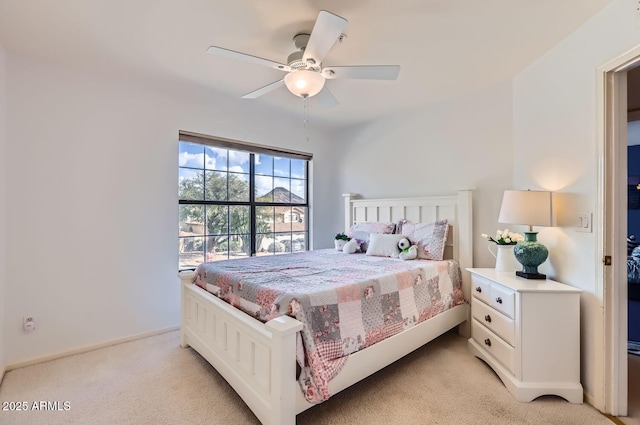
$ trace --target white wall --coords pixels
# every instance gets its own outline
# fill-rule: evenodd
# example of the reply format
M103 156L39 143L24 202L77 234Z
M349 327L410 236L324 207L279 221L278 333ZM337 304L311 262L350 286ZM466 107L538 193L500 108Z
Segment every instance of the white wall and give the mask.
M332 237L325 240L320 229L331 228L340 223L339 209L342 201L339 191L325 189L335 187L331 144L317 128L309 144L305 141L302 123L261 108L259 104L216 96L193 87L173 88L164 92L150 89L143 84L62 67L8 52L7 59L8 123L6 154L7 199L6 204L7 240L6 296L8 300L5 331L6 361L8 365L179 324L179 282L177 278L177 130L186 130L314 153L313 230L317 247L330 247ZM27 314L35 316L38 328L28 335L21 331L22 317Z
M531 186L555 190L568 199L563 215L570 217L581 212L597 212L597 127L596 118L597 68L640 43L640 34L636 20L636 3L625 0L617 0L517 76L514 81L514 135L515 185L522 188ZM543 267L553 277L562 282L584 289L582 300L582 380L587 394L598 408L603 408L603 387L600 374L603 370L603 342L602 291L596 287L595 265L602 254L596 252L596 233L578 233L569 225L542 230L538 238L550 248L550 261Z
M5 366L5 351L6 347L4 330L5 316L5 310L6 264L5 260L6 254L6 208L7 208L5 183L6 181L6 161L5 157L6 135L6 92L5 88L6 72L5 60L6 56L5 51L0 43L0 382L1 382Z
M512 92L510 80L499 84L443 103L431 104L395 117L356 128L340 137L344 141L340 172L340 183L342 192L352 192L368 197L407 197L438 193L447 194L459 189L474 188L474 265L478 267L494 267L495 259L488 253L486 241L479 237L481 233L493 234L498 228L506 227L497 223L503 191L511 187L513 167L511 114L512 110Z

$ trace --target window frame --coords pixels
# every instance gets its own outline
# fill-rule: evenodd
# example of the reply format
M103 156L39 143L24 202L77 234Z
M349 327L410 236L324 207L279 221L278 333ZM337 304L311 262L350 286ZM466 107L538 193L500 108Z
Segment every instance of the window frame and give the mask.
M310 153L282 149L268 146L183 131L180 130L178 142L190 142L210 147L241 151L249 153L249 201L243 201L191 200L178 198L178 208L182 205L225 206L248 206L250 217L249 229L250 237L250 256L256 256L257 229L256 222L256 209L260 207L267 207L306 208L305 227L305 250L309 250L310 242L310 214L311 210L309 176L311 161L314 156ZM305 170L303 179L291 177L291 163L288 180L304 180L305 184L304 192L304 203L296 202L287 203L271 201L256 201L255 162L255 155L266 155L276 158L286 158L305 161ZM206 168L183 167L179 165L178 169L190 169L205 172L206 180ZM194 267L181 268L180 255L178 265L179 270L188 270ZM203 252L202 262L207 262L205 247ZM202 237L206 241L209 236L205 230ZM185 236L178 236L178 241L189 238ZM203 213L206 227L206 209L203 209ZM277 177L273 169L271 177L275 179ZM277 234L274 221L273 236ZM229 228L230 222L227 227L227 235L231 235ZM289 234L301 233L292 229ZM293 195L290 185L289 192ZM227 175L229 171L227 162ZM277 254L274 249L273 255Z

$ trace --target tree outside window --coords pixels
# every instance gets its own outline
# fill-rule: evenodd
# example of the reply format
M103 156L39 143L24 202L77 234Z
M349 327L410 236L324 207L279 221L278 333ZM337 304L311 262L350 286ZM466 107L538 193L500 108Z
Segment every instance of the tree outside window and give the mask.
M308 233L307 222L309 205L307 201L308 181L307 175L308 161L304 160L260 154L184 141L179 141L179 173L178 182L179 204L179 269L191 268L204 261L215 261L259 255L269 255L308 250Z

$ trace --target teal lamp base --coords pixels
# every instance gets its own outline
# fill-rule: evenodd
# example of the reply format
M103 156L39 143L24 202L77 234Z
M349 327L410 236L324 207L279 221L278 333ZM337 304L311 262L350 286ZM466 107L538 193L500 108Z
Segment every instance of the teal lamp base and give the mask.
M547 279L545 274L538 273L538 266L546 261L548 254L548 250L544 245L537 241L537 232L524 232L525 236L525 240L516 244L514 248L514 254L517 260L523 265L523 271L517 271L515 275L528 279Z

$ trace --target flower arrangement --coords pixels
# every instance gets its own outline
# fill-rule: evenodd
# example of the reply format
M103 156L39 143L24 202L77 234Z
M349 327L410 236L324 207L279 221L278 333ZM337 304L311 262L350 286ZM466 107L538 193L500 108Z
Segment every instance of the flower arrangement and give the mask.
M524 241L524 237L522 234L511 232L507 229L503 230L497 230L495 237L493 237L483 233L481 236L491 242L493 242L499 245L514 245L519 242Z
M337 240L349 241L352 239L343 233L338 233L335 237L334 239Z

